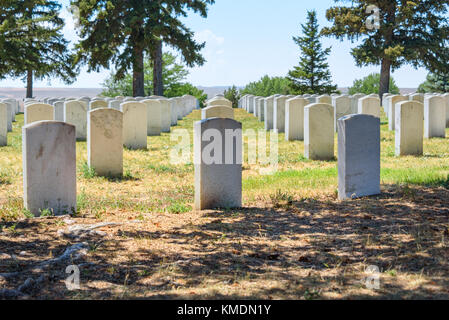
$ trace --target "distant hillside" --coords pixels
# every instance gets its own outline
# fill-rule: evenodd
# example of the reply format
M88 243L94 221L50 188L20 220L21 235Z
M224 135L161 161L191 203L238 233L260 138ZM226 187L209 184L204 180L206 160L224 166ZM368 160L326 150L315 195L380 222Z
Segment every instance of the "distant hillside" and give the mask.
M34 98L41 99L47 97L56 97L54 98L63 97L81 97L83 96L92 97L92 98L98 95L102 92L102 88L33 88ZM26 88L0 88L0 97L5 98L14 98L20 100L24 99L26 95Z
M40 99L47 97L79 97L83 96L94 97L102 93L102 88L35 88L34 91L35 98ZM0 88L0 98L14 98L20 100L24 99L26 94L26 88ZM231 86L222 86L210 87L198 86L198 89L202 90L211 98L218 94L224 94L222 93ZM401 94L409 94L413 92L416 92L417 88L400 88ZM348 88L338 88L343 93L348 93Z

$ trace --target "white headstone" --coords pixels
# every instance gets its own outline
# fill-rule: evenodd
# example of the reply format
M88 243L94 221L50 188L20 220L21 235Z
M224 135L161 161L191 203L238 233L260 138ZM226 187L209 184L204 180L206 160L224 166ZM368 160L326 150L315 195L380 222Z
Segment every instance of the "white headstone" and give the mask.
M63 121L73 125L76 127L76 139L80 141L85 141L87 137L87 107L85 103L81 101L72 100L64 103L63 111L64 117Z
M147 108L146 104L139 102L126 102L121 105L121 109L123 113L123 145L129 149L135 150L142 149L147 149Z
M25 117L24 124L26 125L35 122L39 121L54 120L54 107L48 104L44 104L36 103L37 104L32 104L25 106Z
M447 93L443 95L444 100L445 98L446 108L446 128L449 128L449 93Z
M406 101L410 100L404 96L398 95L387 96L388 115L389 123L389 130L395 131L395 121L396 117L395 116L396 104L400 102Z
M108 108L108 102L107 102L103 100L92 100L89 105L89 110L93 110L99 108Z
M54 109L54 120L57 121L64 121L64 103L66 102L58 100L53 103Z
M356 98L350 98L347 96L334 96L332 99L332 103L334 110L335 127L335 131L337 130L337 126L336 124L338 119L347 115L352 114L353 114L352 109L352 101Z
M424 98L424 138L432 138L436 137L445 138L446 136L446 103L445 99L441 96L433 96Z
M395 150L396 156L416 155L418 156L423 155L423 141L424 125L423 121L424 113L424 107L422 103L415 101L404 101L396 104L395 117Z
M232 108L232 102L227 99L223 98L219 97L221 98L215 98L209 101L208 100L207 106L226 106Z
M171 126L171 104L169 100L164 98L157 100L160 102L161 106L161 131L164 132L170 132Z
M285 126L285 140L288 141L300 140L304 140L304 109L307 104L308 106L308 100L301 98L292 98L286 101Z
M223 118L234 119L234 109L230 107L226 106L213 105L206 108L202 109L202 120L213 118Z
M76 146L75 127L69 124L63 122L49 121L39 121L26 125L22 128L23 152L23 175L24 207L37 217L48 210L55 215L71 214L76 212Z
M98 108L88 112L88 139L87 143L88 159L88 163L89 167L94 169L97 175L111 177L119 177L123 175L123 113L114 109L104 108Z
M195 178L195 210L201 210L219 208L230 208L241 207L242 199L242 124L232 119L216 118L199 121L194 124L194 156Z
M351 115L340 118L337 123L338 129L338 166L339 198L342 200L380 194L380 118L369 115L357 114L359 115Z
M264 114L265 130L268 131L273 130L273 123L274 109L273 111L274 103L274 96L270 96L265 99L264 108Z
M112 100L108 102L108 107L116 110L120 111L120 106L122 102L121 100Z
M328 104L310 104L305 107L304 120L304 133L305 155L306 158L312 160L330 160L334 158L334 108Z
M381 112L380 100L378 97L374 97L369 96L359 99L358 113L360 114L371 115L375 117L380 118L380 110Z
M279 96L281 97L277 97L274 99L273 108L273 128L279 133L281 133L285 132L285 104L288 99L288 97L284 96Z
M147 107L147 135L150 136L158 136L161 134L162 130L162 106L160 101L158 100L153 99L150 99L142 101Z
M7 145L8 119L7 105L4 103L0 103L0 148L1 146L5 146Z

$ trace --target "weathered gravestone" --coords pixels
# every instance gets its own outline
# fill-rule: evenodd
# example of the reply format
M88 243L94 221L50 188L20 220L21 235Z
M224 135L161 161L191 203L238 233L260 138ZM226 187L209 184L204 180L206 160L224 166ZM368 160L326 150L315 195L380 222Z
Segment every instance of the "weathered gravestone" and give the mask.
M16 107L14 101L11 99L2 99L4 100L0 101L8 106L8 111L9 121L11 124L11 130L12 128L12 122L16 122L15 118L16 112Z
M159 100L152 99L142 101L147 107L147 135L150 136L158 136L161 134L162 130L162 108L161 104Z
M444 100L445 98L446 110L446 128L449 128L449 93L447 93L443 95Z
M48 104L44 104L36 103L25 106L25 112L24 121L25 125L35 122L40 121L45 121L54 120L54 107Z
M7 105L3 103L0 103L0 148L1 146L5 146L7 145L8 119Z
M123 174L123 113L114 109L104 108L100 108L89 111L88 116L88 138L87 142L88 156L88 163L89 167L94 169L96 174L100 176L115 177L121 177Z
M365 97L365 94L358 93L356 94L355 94L350 97L350 101L351 105L350 104L350 109L349 113L345 114L346 115L353 114L357 114L358 110L358 102L361 98Z
M274 99L273 108L273 129L277 131L278 133L282 133L285 132L285 107L286 101L289 99L285 96L279 96L281 97L277 97Z
M264 114L265 106L264 108L266 99L264 98L260 98L260 99L257 106L258 107L257 114L259 121L264 122L265 118L265 112Z
M213 118L223 118L234 119L234 112L233 108L226 106L209 106L209 107L202 109L202 120Z
M89 105L89 110L94 110L100 108L108 108L108 102L107 102L103 100L92 100Z
M37 217L46 211L55 215L71 214L76 212L76 138L74 126L63 122L49 121L39 121L26 125L22 128L23 152L23 175L24 207Z
M304 132L305 158L313 160L330 160L334 158L334 108L328 104L310 104L305 107L304 116Z
M422 103L415 101L405 101L396 104L395 117L395 152L396 156L401 156L412 155L419 156L423 155L423 138L424 126L423 122L424 112L424 107Z
M410 101L416 101L422 103L424 103L424 95L420 93L416 93L409 96L409 98Z
M164 132L170 132L171 128L171 104L169 100L165 98L161 98L163 99L158 99L161 105L161 131Z
M176 126L178 121L178 115L176 98L171 98L169 99L168 99L170 104L171 114L171 126Z
M135 150L142 149L147 149L147 105L143 103L139 102L126 102L121 105L121 110L123 113L123 145L129 149Z
M400 102L406 101L410 100L407 97L399 95L393 95L387 97L388 114L389 124L389 130L394 131L395 129L395 121L396 117L395 116L396 104Z
M219 208L232 208L241 207L242 201L242 124L232 119L214 118L199 121L194 124L194 156L195 178L195 210L201 210Z
M446 103L445 99L441 96L433 96L424 98L424 137L427 138L437 138L435 137L446 138Z
M332 97L328 95L321 95L316 98L316 103L324 104L328 104L332 105Z
M258 107L260 99L262 99L262 97L257 96L256 98L255 96L254 103L254 116L258 118Z
M308 106L308 100L301 98L291 98L286 101L285 126L285 140L288 141L300 140L304 140L304 109L307 104Z
M120 111L120 106L122 102L121 100L111 100L110 102L109 100L108 106L109 108L114 109Z
M380 118L370 115L357 114L359 115L349 115L341 118L337 121L338 131L338 166L339 198L342 200L380 194Z
M207 106L226 106L232 108L232 102L227 99L223 98L219 97L221 98L213 98L212 100L208 101Z
M76 139L80 141L85 141L87 137L87 105L82 101L78 101L74 100L70 101L64 103L64 107L63 112L64 116L63 121L73 125L76 127Z
M335 132L337 129L337 120L342 117L351 114L353 114L352 109L352 99L348 96L334 96L332 99L332 103L334 110L334 121L335 121L334 126Z
M359 99L358 112L360 114L371 115L375 117L380 118L380 110L381 112L380 99L377 97L368 96L363 98Z
M53 103L54 109L54 120L57 121L64 121L64 101L58 100Z
M7 102L4 102L2 103L6 105L6 111L7 115L6 118L7 132L12 132L12 115L13 109L12 111L12 106L11 104Z

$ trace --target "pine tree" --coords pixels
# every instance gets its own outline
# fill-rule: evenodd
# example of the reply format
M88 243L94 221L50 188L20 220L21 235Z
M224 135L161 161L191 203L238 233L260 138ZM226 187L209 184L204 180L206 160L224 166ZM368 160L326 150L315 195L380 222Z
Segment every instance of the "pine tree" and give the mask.
M308 11L307 23L301 25L304 37L294 37L293 40L297 43L301 50L300 64L287 74L290 81L290 87L294 94L304 94L309 93L314 94L330 94L336 90L338 86L332 85L327 57L330 53L330 48L323 49L320 40L320 36L319 27L315 11Z
M13 77L25 77L27 85L27 97L31 98L33 94L33 78L39 79L55 77L60 78L68 84L72 83L77 74L77 69L74 65L74 57L68 48L69 43L64 37L62 33L64 22L59 16L61 6L57 1L43 0L18 0L14 1L1 1L0 6L0 13L2 37L0 37L0 71L5 77L5 73Z
M334 24L330 27L323 29L322 34L329 36L334 36L339 39L347 38L352 41L362 41L360 45L353 49L352 53L358 66L375 65L381 65L380 96L389 91L389 87L391 70L395 70L405 64L410 64L415 67L426 67L430 72L448 73L449 47L449 28L447 14L449 5L447 0L417 0L413 1L395 0L336 0L336 2L346 2L352 4L348 6L336 6L327 10L326 18ZM368 6L376 6L379 10L378 14ZM378 24L372 22L376 20L376 16L380 19Z
M445 93L449 92L449 73L443 74L444 73L436 74L430 73L427 77L425 82L420 85L418 89L418 92L423 93L433 93L437 92L441 93Z
M239 91L235 85L233 85L233 86L224 91L224 97L230 101L232 102L232 104L233 108L237 108L240 97L240 95Z
M203 17L207 17L207 6L214 3L214 0L111 0L107 1L71 0L72 5L79 9L79 20L81 40L77 46L78 52L77 61L88 65L88 71L98 71L102 68L109 68L110 64L114 64L117 70L115 74L117 79L123 78L129 69L133 69L133 96L144 96L144 55L149 54L154 64L154 92L162 95L163 91L162 68L162 42L180 51L185 63L190 67L203 64L205 60L200 53L205 44L195 42L193 32L178 19L186 16L189 9Z

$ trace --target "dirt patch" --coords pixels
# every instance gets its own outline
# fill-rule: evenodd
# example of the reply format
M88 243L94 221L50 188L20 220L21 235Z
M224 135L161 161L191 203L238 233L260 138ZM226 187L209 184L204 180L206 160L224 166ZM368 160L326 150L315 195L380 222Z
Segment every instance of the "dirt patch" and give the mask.
M449 299L449 190L442 188L390 187L383 190L382 196L341 202L330 196L314 199L291 199L282 203L261 202L255 207L247 207L239 210L191 212L178 214L162 213L135 214L128 212L105 213L100 221L93 216L29 219L1 224L0 237L0 287L4 290L16 290L29 280L23 294L12 299L130 299L134 298L167 299L355 299L362 298L411 299ZM62 260L46 268L35 268L41 263L62 256L67 249L80 243L87 244L85 255L73 255L71 260ZM73 264L80 268L80 290L68 291L65 284L67 266ZM366 268L371 265L380 269L380 290L366 289ZM94 232L84 232L81 237L71 237L65 232L74 226L99 224Z

